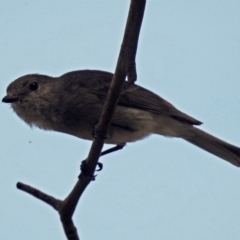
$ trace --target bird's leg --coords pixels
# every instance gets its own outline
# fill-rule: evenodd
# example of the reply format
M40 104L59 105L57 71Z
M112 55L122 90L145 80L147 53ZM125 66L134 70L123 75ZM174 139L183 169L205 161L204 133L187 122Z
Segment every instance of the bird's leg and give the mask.
M107 154L117 151L123 149L126 144L124 143L125 144L117 145L115 146L102 152L101 151L100 157Z
M107 154L123 149L126 144L124 143L125 144L117 145L115 146L102 152L101 151L100 157ZM87 176L92 177L92 180L95 180L96 175L94 175L90 174L89 170L86 164L86 160L83 160L80 167L81 171ZM101 171L103 167L103 164L100 162L97 163L98 169L95 170L97 171Z

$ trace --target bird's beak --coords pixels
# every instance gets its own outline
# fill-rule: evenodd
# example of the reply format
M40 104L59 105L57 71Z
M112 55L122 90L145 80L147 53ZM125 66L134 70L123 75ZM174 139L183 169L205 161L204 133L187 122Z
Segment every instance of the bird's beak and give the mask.
M2 102L7 103L11 103L15 102L19 100L19 97L11 95L9 95L5 96L2 100Z

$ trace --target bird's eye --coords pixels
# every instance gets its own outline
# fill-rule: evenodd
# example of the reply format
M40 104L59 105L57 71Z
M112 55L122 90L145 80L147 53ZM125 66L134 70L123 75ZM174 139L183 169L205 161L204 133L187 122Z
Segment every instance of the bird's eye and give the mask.
M29 89L32 91L36 91L38 88L38 83L34 82L33 82L29 85Z

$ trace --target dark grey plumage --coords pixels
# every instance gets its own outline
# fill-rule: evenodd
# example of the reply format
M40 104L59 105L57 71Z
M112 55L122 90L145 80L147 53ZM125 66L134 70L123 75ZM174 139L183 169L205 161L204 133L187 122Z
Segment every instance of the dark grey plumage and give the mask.
M92 140L92 132L99 119L113 75L110 73L102 71L84 70L82 71L76 71L67 73L59 77L55 78L44 75L33 74L24 76L19 78L10 84L7 89L7 96L3 98L3 102L10 102L15 112L27 123L44 129L57 131L73 135L85 139ZM195 125L200 125L201 122L176 109L174 106L159 96L148 90L137 85L130 85L126 82L116 110L113 119L109 132L110 138L106 140L107 143L118 144L135 141L145 137L152 133L173 137L179 137L237 166L240 166L240 148L234 146L214 137L195 127Z

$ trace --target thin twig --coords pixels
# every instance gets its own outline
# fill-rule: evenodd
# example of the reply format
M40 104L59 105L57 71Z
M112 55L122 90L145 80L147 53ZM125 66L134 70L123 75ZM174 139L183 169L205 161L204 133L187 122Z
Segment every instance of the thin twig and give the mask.
M129 58L133 60L135 59L136 51L132 51L133 45L137 44L141 25L142 20L144 11L145 4L146 0L132 0L126 27L120 51L116 68L114 76L108 93L105 105L96 130L96 137L93 142L86 162L90 173L94 174L98 159L101 153L104 142L104 138L107 134L108 129L110 125L112 117L122 90L123 85L127 74L128 68L126 68L125 62L130 62ZM91 178L87 177L83 174L80 174L80 181L77 182L73 190L65 200L70 204L67 204L61 209L62 213L67 215L71 217L76 207L77 202L88 184L91 182ZM134 19L134 24L129 20ZM133 48L137 50L137 45ZM133 31L136 34L132 34Z
M17 184L17 188L20 190L24 191L33 196L53 207L55 210L59 211L62 205L62 201L51 196L37 189L23 183L19 182Z
M96 129L95 135L96 137L93 142L87 159L86 164L91 174L93 175L103 146L105 137L107 134L115 109L117 105L126 76L128 76L128 80L130 84L135 82L137 76L136 71L135 60L139 35L145 7L146 0L131 0L130 8L123 40L120 51L115 72L100 119ZM22 190L43 201L50 205L59 212L62 223L67 239L75 240L79 240L77 230L72 220L72 216L76 208L78 202L82 194L92 179L91 177L87 177L81 173L77 182L73 189L64 201L59 200L40 191L30 186L20 183L17 184L18 189Z

